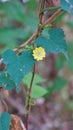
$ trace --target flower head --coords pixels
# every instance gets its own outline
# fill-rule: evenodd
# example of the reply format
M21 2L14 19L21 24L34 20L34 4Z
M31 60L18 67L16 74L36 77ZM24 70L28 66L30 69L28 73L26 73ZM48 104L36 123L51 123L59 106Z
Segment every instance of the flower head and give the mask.
M33 54L32 54L35 60L36 58L37 61L42 60L43 60L43 59L46 55L46 53L44 49L45 48L40 47L36 47L33 51Z

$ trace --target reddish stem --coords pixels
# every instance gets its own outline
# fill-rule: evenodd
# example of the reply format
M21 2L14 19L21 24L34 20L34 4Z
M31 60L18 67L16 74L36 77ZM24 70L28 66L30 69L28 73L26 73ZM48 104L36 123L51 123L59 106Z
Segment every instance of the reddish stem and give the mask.
M64 11L61 9L56 12L49 18L42 24L41 29L45 27L45 26L49 24L57 18L55 17L57 17ZM14 51L20 50L19 49L24 47L25 46L29 44L38 37L38 31L34 33L26 42L21 45L20 46L19 48L15 48ZM41 31L41 30L40 29L40 31Z
M30 110L31 106L30 102L31 98L32 87L34 79L35 73L35 64L34 66L32 76L30 85L28 97L27 109L26 122L26 130L28 130L29 118Z
M43 20L44 12L43 11L40 15L39 13L39 22L42 26ZM41 7L42 11L44 8L45 4L45 0L42 0Z
M61 8L60 10L59 10L52 15L51 17L46 20L42 26L42 28L49 24L57 18L63 11Z

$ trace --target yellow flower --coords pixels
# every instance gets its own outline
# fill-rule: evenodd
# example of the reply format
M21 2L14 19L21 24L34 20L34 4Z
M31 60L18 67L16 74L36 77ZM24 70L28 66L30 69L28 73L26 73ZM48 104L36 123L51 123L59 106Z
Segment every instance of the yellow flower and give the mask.
M35 60L36 58L37 61L42 60L43 60L44 57L46 57L46 53L44 49L45 48L40 47L37 47L33 50L33 54L32 54Z

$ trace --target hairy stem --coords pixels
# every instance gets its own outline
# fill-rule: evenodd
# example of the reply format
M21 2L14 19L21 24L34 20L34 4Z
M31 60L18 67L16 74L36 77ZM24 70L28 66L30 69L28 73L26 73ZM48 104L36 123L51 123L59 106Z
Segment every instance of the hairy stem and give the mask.
M56 10L60 8L60 6L54 6L52 7L46 8L41 11L40 14L44 12L52 10Z
M59 10L52 15L51 17L46 20L42 26L43 29L46 25L47 25L54 21L63 11L61 8L60 10Z
M47 25L54 21L63 11L61 8L60 10L59 10L56 12L49 18L41 25L41 30L40 31ZM15 48L14 51L20 50L19 49L24 47L25 46L29 44L38 37L38 31L34 33L26 42L21 45L20 46L19 48Z
M42 30L41 29L43 22L43 20L44 12L41 13L41 10L44 10L45 4L45 0L39 0L40 5L39 18L39 25L37 30L38 36L40 35Z
M44 10L45 2L45 0L42 0L40 10L39 17L39 24L43 25L42 24L44 14L44 11L41 12L41 10ZM40 1L41 1L41 0L40 0Z
M26 106L27 110L26 121L26 130L28 130L29 117L31 106L30 102L31 98L32 87L34 79L35 73L35 64L33 69L31 81L29 90L28 97L27 108Z

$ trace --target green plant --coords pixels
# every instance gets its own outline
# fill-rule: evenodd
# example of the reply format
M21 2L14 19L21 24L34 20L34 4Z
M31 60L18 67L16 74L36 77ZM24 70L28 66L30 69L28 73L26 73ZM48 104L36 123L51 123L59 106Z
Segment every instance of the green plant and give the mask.
M61 53L63 53L68 61L68 51L64 33L63 29L59 28L51 28L51 23L55 21L56 21L57 17L62 14L66 11L70 11L72 15L73 13L73 1L71 0L61 0L61 2L60 6L56 7L45 8L45 4L46 0L40 0L39 5L39 22L36 21L36 17L33 12L33 20L35 21L34 28L38 28L36 32L34 32L34 29L32 31L33 25L31 25L31 30L30 28L26 26L26 27L24 30L21 26L19 29L16 27L12 29L13 25L13 23L10 23L12 24L8 26L8 22L6 27L5 23L3 28L2 26L0 29L0 37L1 35L0 42L7 46L1 51L2 57L1 62L5 64L5 69L1 72L0 73L0 86L4 88L5 89L10 90L14 88L16 88L16 91L19 92L20 84L22 81L27 84L28 88L26 106L27 111L26 114L26 130L28 130L28 126L30 110L32 105L32 103L31 101L35 98L46 95L49 93L53 93L57 91L61 88L56 87L56 89L55 90L53 86L52 89L44 89L38 85L36 84L42 80L42 78L35 74L36 61L37 63L39 59L39 58L35 58L37 54L38 57L41 56L42 58L40 59L42 59L51 52L56 54ZM24 7L19 0L15 0L8 2L4 3L0 3L2 14L5 14L6 20L9 19L9 21L15 21L13 20L20 22L25 26L25 24L27 25L30 18L31 18L31 14L29 13L27 18L24 14L26 14L26 8L24 11ZM8 113L4 113L1 115L0 122L0 126L1 130L9 130L9 126L11 118ZM50 10L54 10L54 12L47 20L43 22L43 18L46 12ZM35 7L36 9L36 1L31 0L25 4L30 8L32 13L33 11L34 6L32 7L30 3L34 2ZM41 47L44 51L45 55L43 56L42 55L42 51L40 50L39 49L35 55L33 55L33 50L35 53L35 49ZM4 123L5 119L7 120L8 120L8 124L6 128L3 128L1 123L1 119ZM47 29L48 30L45 36L45 29ZM33 68L32 74L30 73L29 73ZM21 43L25 40L27 41L23 43L23 44ZM10 13L12 10L12 14ZM16 44L18 41L18 45ZM11 48L8 50L6 49ZM24 79L26 78L27 80ZM30 85L29 83L30 80ZM32 33L32 37L31 35ZM30 78L31 76L31 80Z

